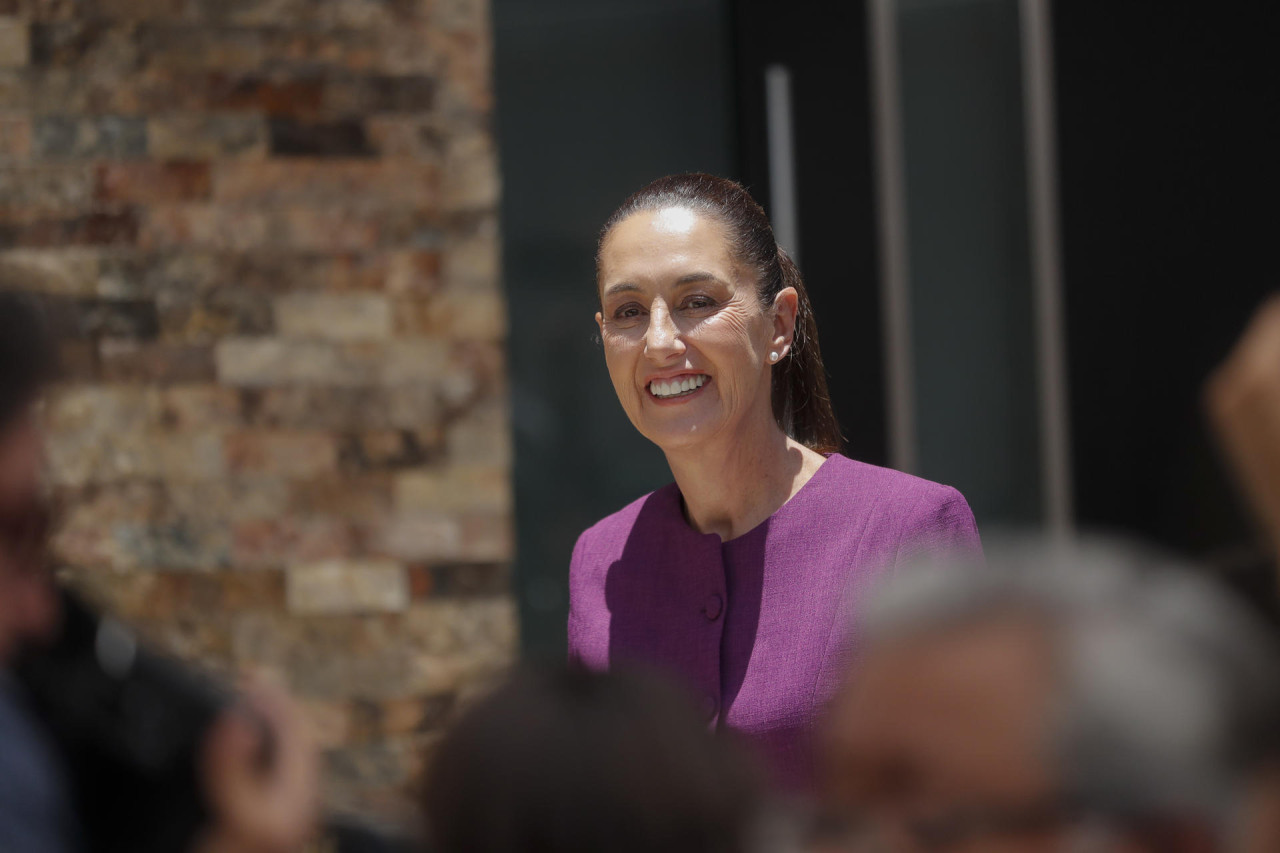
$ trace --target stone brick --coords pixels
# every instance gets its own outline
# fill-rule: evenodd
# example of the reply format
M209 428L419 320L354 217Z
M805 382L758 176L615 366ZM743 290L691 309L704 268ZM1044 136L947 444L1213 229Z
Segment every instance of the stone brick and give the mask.
M392 485L389 477L378 474L367 474L360 476L345 475L336 477L314 478L290 484L289 511L304 516L334 516L369 525L389 514L392 504Z
M163 319L166 300L180 298L189 294L209 290L232 274L224 257L212 252L187 249L180 251L162 252L120 251L102 255L97 290L99 296L121 299L157 299L157 310Z
M293 384L324 385L359 387L375 384L376 366L371 359L347 359L341 347L327 342L307 341L287 341L275 338L231 338L218 343L215 351L219 378L223 383L247 387L268 387Z
M442 340L428 339L394 339L386 342L382 349L382 357L378 364L380 384L391 386L401 386L439 378L449 379L450 358L451 352L448 343Z
M307 206L288 209L279 224L281 232L278 241L280 245L302 250L317 251L365 252L379 247L383 243L381 227L383 217L378 214L347 209L335 209Z
M437 103L437 78L423 75L393 75L371 74L332 79L324 93L323 105L325 112L338 116L387 113L421 113L431 111Z
M160 393L158 420L164 428L185 430L200 427L232 427L241 424L241 397L235 390L210 384L179 385L163 389Z
M437 114L456 128L483 127L488 121L493 109L493 98L490 74L490 44L486 34L466 31L444 32L432 31L429 36L429 49L439 57L440 64Z
M369 142L363 123L350 119L326 122L302 122L289 118L274 118L269 123L269 146L271 154L278 157L372 157L375 153Z
M432 209L436 202L440 177L436 166L409 161L381 161L302 159L227 162L217 168L214 183L214 197L225 203L253 203L321 205L340 205L350 209L406 207Z
M381 156L392 158L406 158L426 162L438 163L443 161L447 137L441 130L437 118L426 116L393 114L373 116L366 120L367 137L370 145Z
M224 337L236 335L262 335L270 333L275 326L270 296L260 290L232 286L198 291L163 290L155 297L161 330L166 339L196 343L209 344Z
M83 568L103 568L119 571L156 568L186 570L205 570L230 566L230 539L228 527L211 504L206 504L204 514L188 512L167 502L170 491L152 481L124 480L95 486L70 505L55 540L55 549L61 558Z
M379 340L389 336L392 328L390 304L385 297L371 294L359 295L291 294L277 299L275 303L275 321L279 332L286 337L314 338L334 340Z
M505 301L499 294L492 292L455 292L449 291L426 298L403 298L396 301L396 333L406 335L427 335L459 340L499 341L505 339L507 333Z
M317 517L313 518L290 517L286 518L247 520L234 524L232 530L232 563L241 568L281 567L299 561L317 561L341 558L351 554L354 539L351 525L342 519Z
M29 48L30 42L29 29L24 21L0 16L0 67L11 68L25 66L29 60Z
M12 226L0 225L0 250L9 247L37 247L86 245L109 246L130 246L138 243L139 227L136 210L126 209L118 212L96 212L63 219L45 219Z
M98 365L101 378L109 382L145 382L161 384L212 381L216 374L212 348L208 346L137 341L132 339L108 338L100 341Z
M500 281L500 251L496 218L484 217L471 228L464 232L451 234L444 255L443 278L451 290L467 291L497 288Z
M367 535L373 553L408 561L454 560L463 558L461 522L457 517L442 513L397 513L373 525Z
M146 431L129 423L131 416L108 410L95 414L95 423L76 432L63 432L50 437L48 444L52 482L58 485L81 485L116 482L132 478L161 478L174 480L211 479L223 474L220 436L203 432L172 435Z
M54 67L69 68L85 78L106 76L118 77L139 67L142 50L134 29L89 13L70 20L55 22L38 22L32 26L31 43L31 65L43 68Z
M414 383L402 383L387 389L387 425L392 428L409 429L421 429L427 426L436 424L441 418L441 405L437 383L432 381L423 381Z
M510 592L510 569L505 563L491 563L469 564L446 563L430 565L415 565L408 568L411 599L471 597L502 597Z
M141 157L147 153L147 129L145 119L132 116L102 116L89 118L70 116L47 116L36 119L34 126L34 156L47 159L86 158L108 158L123 159Z
M347 27L378 28L399 26L423 18L431 4L422 0L343 0L339 2L316 2L312 0L186 0L187 15L194 15L205 21L240 26L262 26L267 25L328 28Z
M30 158L32 150L32 130L30 118L26 117L0 114L0 166L24 162Z
M225 442L225 455L231 472L267 474L288 478L302 478L320 476L335 472L337 465L337 453L336 442L331 434L321 432L242 430L227 434Z
M302 710L305 715L316 744L321 750L330 750L347 743L351 738L351 703L339 700L312 700L301 703Z
M269 150L269 137L266 118L256 115L187 113L183 114L155 116L148 118L148 138L150 155L161 160L204 160L238 158L254 159L266 156Z
M158 335L159 325L155 304L147 300L103 299L94 297L77 299L67 304L72 311L70 318L74 324L74 333L84 337L113 336L136 339L152 339Z
M328 808L340 813L377 814L396 825L411 827L416 826L419 807L412 792L424 769L424 749L432 735L416 735L404 738L390 738L357 746L348 746L325 753L323 766L326 783L322 792L323 800Z
M511 663L516 647L517 623L514 602L504 598L468 598L449 600L437 600L415 603L404 615L397 627L397 633L404 645L425 655L458 655L500 666Z
M229 522L272 520L285 514L292 509L292 484L274 476L253 474L238 474L221 477L214 481L172 482L165 484L166 498L172 511L184 516L209 518Z
M489 465L510 469L513 463L510 409L505 396L496 396L478 404L450 423L447 433L447 456L453 463L461 465Z
M408 586L403 566L397 562L385 560L331 560L318 563L290 566L287 576L287 599L289 610L298 613L339 613L394 612L406 609L409 601Z
M100 266L98 250L61 247L57 249L18 249L0 252L0 276L12 287L23 290L74 296L95 295Z
M446 210L492 210L496 205L499 193L499 184L496 154L491 138L487 133L473 132L457 137L451 138L446 148L443 187L443 205Z
M215 111L252 112L273 116L294 116L308 118L316 116L326 104L327 89L331 84L319 75L303 77L282 78L257 74L240 74L217 72L211 72L183 78L174 89L188 92L194 96L193 106Z
M192 204L157 204L149 208L137 238L139 244L146 249L171 249L187 247L228 251L246 251L269 245L284 226L260 209L239 209L196 203Z
M8 211L45 214L65 212L72 213L87 206L92 199L92 170L86 166L27 166L20 168L0 166L0 218Z
M401 429L350 434L343 436L340 447L340 464L343 471L350 475L361 475L369 472L388 471L418 467L429 464L439 457L443 441L443 434L436 430L426 429L415 430Z
M210 196L211 184L208 164L189 161L159 162L104 163L97 166L94 188L94 199L101 203L125 202L142 203L204 200Z
M514 556L514 540L510 515L505 513L499 514L489 514L473 513L460 518L461 538L460 559L477 562L501 562L510 561Z
M488 2L484 0L434 0L432 7L432 23L441 29L479 32L488 28Z
M287 673L294 689L304 699L337 699L358 695L373 699L400 697L413 690L407 681L412 672L412 650L398 639L401 614L385 614L359 616L244 613L232 617L233 655L239 660L249 661Z
M395 481L395 502L397 509L403 512L508 512L512 504L509 470L504 465L486 464L450 465L440 470L407 472L397 475Z
M401 251L393 254L390 259L386 282L386 289L389 293L411 295L420 297L431 293L438 289L441 275L441 254L434 251Z

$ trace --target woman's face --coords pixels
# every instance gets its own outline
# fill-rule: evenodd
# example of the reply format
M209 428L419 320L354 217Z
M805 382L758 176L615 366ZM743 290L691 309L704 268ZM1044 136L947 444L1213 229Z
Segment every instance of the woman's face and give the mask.
M597 315L610 376L622 406L637 429L666 452L695 446L713 437L737 434L751 418L771 418L771 353L784 358L794 325L796 294L787 287L767 310L758 299L754 272L732 258L724 228L715 220L681 206L635 213L614 227L601 249L599 282L602 311Z

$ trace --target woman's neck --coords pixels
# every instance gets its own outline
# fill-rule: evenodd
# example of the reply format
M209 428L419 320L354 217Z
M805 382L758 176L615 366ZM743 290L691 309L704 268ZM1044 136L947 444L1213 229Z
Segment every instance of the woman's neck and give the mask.
M825 461L824 457L786 436L770 415L766 422L733 436L732 440L719 441L687 451L666 453L667 459L683 498L689 523L701 533L717 533L725 541L737 538L766 520L802 488Z

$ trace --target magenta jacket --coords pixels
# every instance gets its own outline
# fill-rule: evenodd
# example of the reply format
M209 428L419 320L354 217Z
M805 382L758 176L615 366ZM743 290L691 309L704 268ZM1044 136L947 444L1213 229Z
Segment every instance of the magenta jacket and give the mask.
M958 490L833 454L793 498L757 527L730 542L693 530L684 519L680 492L674 483L642 498L583 532L571 560L568 636L570 658L599 671L623 662L659 667L697 692L710 725L739 732L755 749L782 789L805 790L814 778L811 734L826 702L832 697L847 667L857 629L848 619L855 603L878 573L924 551L955 549L980 554L980 543L973 515Z

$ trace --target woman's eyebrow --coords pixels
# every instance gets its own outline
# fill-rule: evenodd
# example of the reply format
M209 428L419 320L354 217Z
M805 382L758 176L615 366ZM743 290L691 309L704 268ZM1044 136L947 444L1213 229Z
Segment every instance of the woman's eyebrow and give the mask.
M621 282L608 286L604 291L604 296L608 297L619 293L628 292L638 292L642 289L638 285L628 282Z
M686 274L679 277L676 281L676 285L681 285L701 282L710 281L722 284L728 284L719 277L712 273L699 271Z

